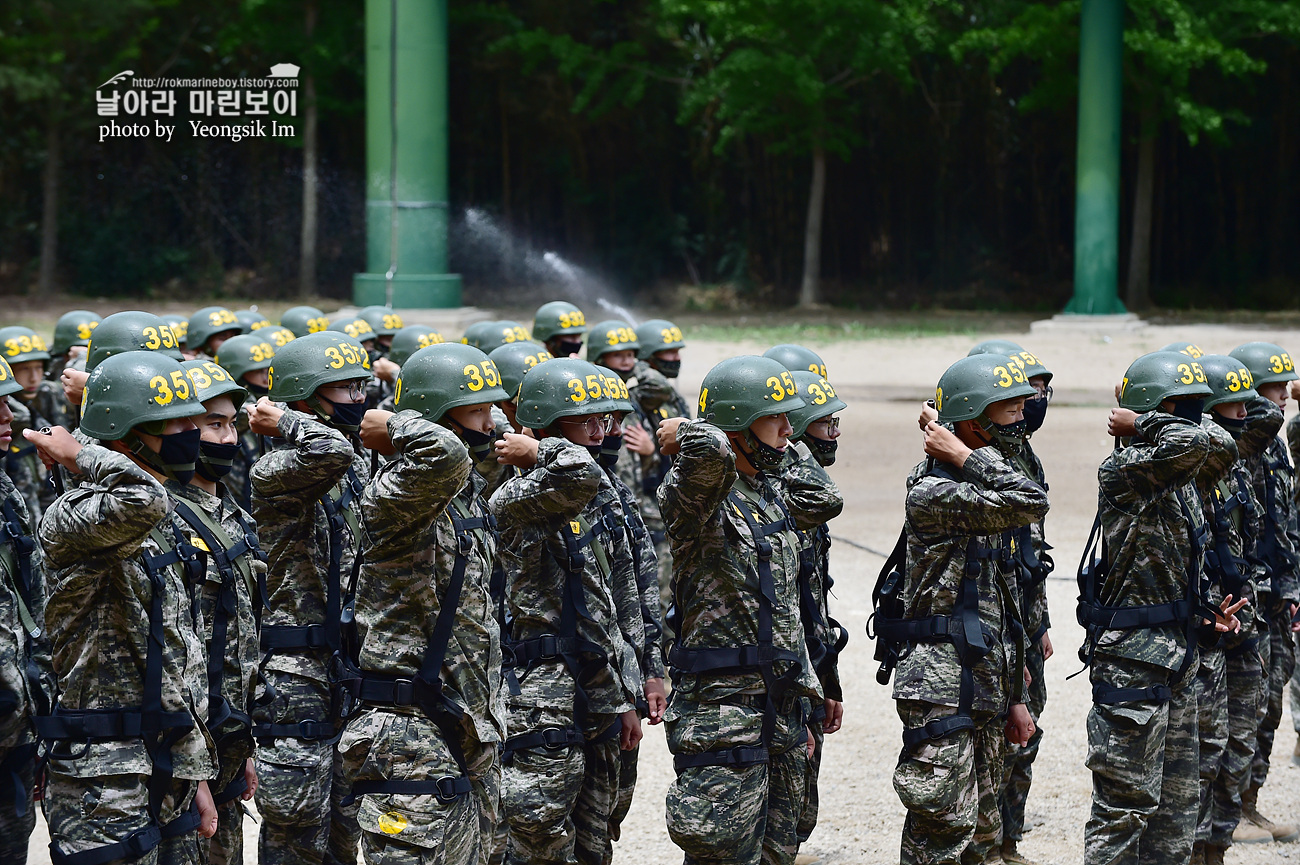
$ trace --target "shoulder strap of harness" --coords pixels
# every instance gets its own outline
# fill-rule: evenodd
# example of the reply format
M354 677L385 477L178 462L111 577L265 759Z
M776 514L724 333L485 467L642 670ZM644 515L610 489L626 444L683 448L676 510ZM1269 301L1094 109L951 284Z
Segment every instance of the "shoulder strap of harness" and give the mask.
M643 565L641 547L649 534L641 517L637 502L634 497L624 484L614 483L623 512L622 520L629 545L634 573L639 585ZM657 645L663 633L656 614L644 603L640 603L644 630L644 642L642 653L650 652ZM604 509L605 517L612 521L616 519L612 503L607 503ZM612 469L606 469L607 474L613 479L614 474Z

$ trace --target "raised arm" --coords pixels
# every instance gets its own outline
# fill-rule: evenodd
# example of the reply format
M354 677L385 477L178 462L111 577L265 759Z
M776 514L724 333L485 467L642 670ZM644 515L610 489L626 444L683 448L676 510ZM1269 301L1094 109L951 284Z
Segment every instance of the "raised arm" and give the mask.
M1098 472L1101 493L1120 509L1160 497L1169 490L1179 488L1196 481L1202 466L1213 450L1223 447L1200 426L1162 412L1153 411L1138 416L1135 425L1139 440L1154 445L1154 449L1142 447L1121 450L1104 461Z
M736 480L735 456L726 435L718 428L704 421L683 422L676 430L676 439L680 448L677 459L658 491L658 499L667 532L674 537L691 537L699 533L705 523L715 514Z
M551 528L576 517L595 495L600 485L601 471L592 457L584 448L558 437L550 437L538 442L536 466L526 474L507 480L491 497L490 510L504 521L520 525L537 525Z
M917 536L987 535L1037 522L1043 519L1049 508L1048 494L1039 484L1018 471L991 446L974 450L966 459L961 470L952 470L961 480L931 474L923 477L909 490L906 502L907 522Z
M276 423L279 436L287 442L287 446L267 453L256 462L251 471L251 481L254 495L269 500L285 497L297 502L321 497L343 478L352 464L354 453L352 444L343 433L300 412L286 409Z
M366 488L362 510L366 525L366 534L374 548L419 541L420 529L429 525L439 517L468 479L472 466L468 450L455 434L438 424L423 418L416 411L405 411L388 417L386 424L390 440L396 452L395 459L381 467Z
M787 449L787 460L781 474L785 502L799 529L807 530L827 522L840 514L843 509L843 497L838 487L825 470L813 457L806 444L792 442Z

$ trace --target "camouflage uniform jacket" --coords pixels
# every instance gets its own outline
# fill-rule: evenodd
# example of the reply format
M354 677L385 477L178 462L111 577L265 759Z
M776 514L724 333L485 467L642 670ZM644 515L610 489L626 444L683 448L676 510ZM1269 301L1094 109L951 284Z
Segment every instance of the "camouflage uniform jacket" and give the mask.
M260 543L267 556L267 574L262 627L323 625L326 615L330 533L328 516L320 500L345 481L349 467L363 484L369 477L367 460L355 452L348 436L310 415L287 409L277 424L284 446L263 455L252 469L253 511L258 523ZM297 651L277 652L266 663L266 668L323 680L325 651ZM342 533L343 551L340 569L340 588L345 588L357 545L350 521ZM360 502L354 499L351 508L355 514Z
M40 459L35 447L23 437L22 432L27 429L40 429L49 425L48 421L38 414L34 415L28 404L11 395L7 397L8 405L13 414L11 426L13 436L5 462L5 472L23 497L34 524L39 524L43 512L55 498L54 492L47 482L48 473Z
M974 449L960 470L944 464L936 474L933 461L922 462L910 473L906 500L907 574L903 589L904 619L957 615L970 541L998 551L1010 545L1009 531L1042 520L1050 506L1046 490L1011 464L995 447ZM971 708L974 712L1000 714L1010 704L1022 702L1022 630L1017 626L1020 617L1011 587L1016 575L1014 563L983 557L977 579L979 614L991 651L973 666L974 693ZM898 662L893 697L898 700L918 700L945 706L958 706L962 665L956 647L950 642L919 642Z
M581 534L602 520L607 503L621 513L613 487L586 449L562 439L550 436L539 443L536 467L522 476L509 479L491 497L490 508L497 517L512 639L517 642L559 632L568 555L563 533ZM615 714L631 710L642 688L636 648L644 643L639 603L633 607L627 600L639 597L625 535L617 530L602 534L584 553L585 563L581 576L583 595L590 617L578 616L577 636L601 647L607 662L582 683L591 714ZM548 708L567 709L562 692Z
M418 675L453 573L459 546L451 515L466 519L487 515L479 492L483 482L473 474L468 451L454 433L410 410L390 416L387 425L397 456L381 466L368 485L362 501L363 525L362 561L356 593L356 617L360 668L368 672L412 678ZM472 734L481 743L504 739L504 709L501 693L501 641L489 588L497 542L491 529L472 529L473 545L466 553L464 581L440 677L448 694L465 710Z
M33 742L34 736L30 718L52 697L52 684L49 677L49 648L45 631L46 588L44 578L43 554L23 499L7 476L0 472L0 499L11 504L19 519L20 529L36 542L32 552L29 585L22 587L19 554L9 536L0 541L0 701L13 704L0 711L0 759L10 749ZM34 693L33 688L40 688L43 693Z
M723 430L703 421L690 421L678 427L679 456L657 494L673 553L673 598L678 611L678 644L689 649L732 648L758 644L760 562L746 517L727 499L733 490L742 497L761 526L777 522L786 516L777 496L782 496L797 528L808 529L838 513L841 502L824 511L806 509L811 501L815 506L825 489L793 491L790 483L779 483L779 491L764 476L750 477L737 472L734 453ZM807 651L799 601L799 537L789 527L766 537L772 548L770 563L774 592L771 611L774 648L795 654L799 661L792 692L821 701L823 695ZM674 675L673 687L694 701L715 702L737 693L764 692L764 681L757 670L730 674ZM792 673L791 661L776 661L773 672L779 678Z
M75 409L68 404L60 379L62 365L58 375L44 379L40 383L33 403L36 413L43 418L51 425L60 425L72 432L78 426L78 415ZM84 369L84 364L72 366L75 369Z
M251 395L240 409L237 420L238 442L240 448L233 459L231 470L220 483L231 495L238 506L249 511L252 505L251 470L264 451L270 447L270 440L252 432L248 426L247 413L255 404L258 397Z
M75 461L85 481L56 500L40 525L40 538L45 551L50 587L46 615L61 708L68 710L135 708L142 706L153 589L141 555L159 555L164 551L149 534L157 527L170 537L184 528L172 513L172 501L163 485L124 454L93 444L82 447ZM189 712L194 726L171 747L175 778L201 780L214 777L214 744L206 728L208 701L201 619L192 607L188 583L176 565L161 569L167 587L163 599L162 712ZM84 758L65 763L59 771L77 777L94 777L106 774L150 774L151 764L143 740L123 740L89 745Z
M662 624L659 609L658 562L653 541L635 505L636 495L615 471L605 470L606 474L614 488L620 502L634 504L633 508L620 508L626 524L629 551L632 556L638 599L620 600L620 605L633 602L639 605L642 617L643 642L635 646L639 660L642 679L663 678L665 674L662 649ZM619 464L623 463L625 454L620 454Z
M251 581L245 580L237 567L234 574L235 611L227 616L226 642L220 692L233 710L247 714L252 712L260 652L256 604L260 602L256 586L267 567L250 554L246 559L250 567ZM193 484L179 485L167 482L167 490L173 497L186 500L190 507L203 510L236 543L244 538L245 532L240 516L256 531L252 518L241 510L230 495L218 485L219 496L213 496ZM216 614L225 580L213 556L205 555L205 579L199 595L205 650L210 656ZM196 531L187 527L187 534L193 544L201 549L205 546Z
M811 501L806 510L826 517L813 528L799 531L801 561L806 562L806 573L801 569L800 580L807 580L808 598L804 598L801 586L801 604L806 605L810 597L816 610L802 609L805 629L812 625L813 633L806 634L831 649L839 635L831 632L828 596L831 583L829 572L829 554L830 542L828 522L842 510L843 500L838 487L812 455L806 444L792 442L787 451L787 458L781 477L787 503L801 494L807 495L819 488L823 490L821 502ZM824 695L828 699L843 700L835 655L828 654L816 670Z
M1274 434L1269 437L1266 447L1246 459L1257 499L1263 506L1264 517L1258 537L1260 551L1270 566L1270 578L1260 582L1259 591L1270 594L1271 599L1260 606L1287 601L1294 602L1300 599L1300 535L1297 531L1297 518L1294 501L1294 465L1290 460L1286 444ZM1280 429L1282 410L1267 398L1257 397L1248 403L1247 431L1267 415Z
M655 452L646 456L627 451L627 469L623 467L625 460L620 457L620 474L638 497L643 518L649 530L657 533L665 531L656 496L657 484L667 473L672 461L660 453L656 433L660 421L672 417L691 417L689 406L673 387L670 380L644 361L637 361L633 371L633 379L629 385L631 397L637 407L636 420L655 445ZM634 483L630 476L634 470L636 479ZM650 488L646 487L646 478L650 479ZM635 462L639 464L633 470L631 464Z
M1204 532L1203 509L1195 486L1215 483L1237 455L1233 440L1212 436L1202 427L1158 410L1140 414L1135 423L1137 434L1128 445L1109 454L1099 468L1099 511L1109 558L1107 574L1097 593L1098 602L1110 608L1170 604L1184 597L1192 547L1190 532ZM1108 631L1099 636L1099 652L1175 670L1181 669L1188 648L1181 625L1172 624L1158 627ZM1197 562L1197 573L1204 575L1202 563Z
M1036 634L1041 640L1041 634L1051 628L1045 580L1040 580L1030 585L1025 584L1013 577L1011 586L1016 598L1027 640L1033 640ZM1041 461L1027 439L1015 453L1008 453L1003 450L1003 455L1016 469L1039 485L1045 492L1049 491ZM1051 549L1045 541L1044 520L1037 520L1028 526L1035 554L1041 563L1044 553Z
M677 392L668 378L643 360L638 360L631 375L636 380L628 386L633 400L656 425L660 420L672 417L691 417L690 407L683 397Z

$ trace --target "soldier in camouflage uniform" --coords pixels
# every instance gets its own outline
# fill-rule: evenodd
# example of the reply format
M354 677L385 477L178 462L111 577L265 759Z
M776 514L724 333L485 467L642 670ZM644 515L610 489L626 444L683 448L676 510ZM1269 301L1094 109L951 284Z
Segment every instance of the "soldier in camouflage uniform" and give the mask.
M49 674L49 648L45 633L44 611L46 596L42 550L33 535L33 525L23 497L4 473L0 471L0 508L3 512L4 537L0 542L0 861L21 865L26 862L30 836L36 822L32 798L37 751L32 716L48 713L53 684ZM0 396L12 394L21 388L4 359L0 359ZM0 401L0 444L7 444L11 420L6 404Z
M536 312L531 331L532 339L542 344L553 357L560 358L576 357L581 350L583 337L587 330L587 325L584 314L576 305L563 301L551 301L540 306Z
M212 360L217 354L222 344L228 339L243 334L242 326L234 312L225 307L209 306L198 310L189 317L186 329L185 354L192 359Z
M699 420L667 419L657 434L664 454L678 457L657 495L674 554L673 595L678 638L668 656L674 689L665 721L677 776L666 797L669 836L685 851L687 862L792 863L797 853L814 739L809 727L812 705L825 703L807 645L799 604L799 530L807 530L838 515L844 503L833 483L796 484L797 475L781 475L792 429L785 413L805 407L790 372L775 360L746 355L718 363L703 379Z
M487 863L496 829L500 795L499 746L505 736L505 709L501 689L502 644L489 588L496 551L495 525L481 497L483 481L472 472L472 459L491 449L491 404L505 396L494 364L478 349L449 343L419 350L404 361L394 403L399 412L369 411L362 426L362 442L392 459L380 468L364 492L362 563L355 592L356 671L345 684L362 707L349 721L339 745L349 784L362 801L360 815L366 861L377 863Z
M59 463L81 482L52 505L39 528L50 578L46 617L59 696L53 714L37 718L37 734L51 745L44 805L50 828L52 860L63 864L133 860L148 863L202 863L196 828L209 838L217 823L205 779L213 777L216 756L207 726L208 706L202 639L190 601L194 561L181 549L187 536L172 512L178 487L193 474L200 436L190 417L201 409L182 365L158 352L125 352L100 362L88 380L80 430L92 443L83 445L59 426L48 435L27 431L48 464Z
M1300 765L1300 663L1297 663L1291 678L1289 688L1292 722L1297 736L1292 758L1293 764ZM1290 454L1290 465L1295 466L1300 458L1300 414L1296 414L1286 424L1286 437ZM1292 514L1294 523L1300 521L1300 486L1293 483ZM1289 396L1300 402L1300 381L1288 383ZM1300 632L1293 633L1297 656L1300 661Z
M998 797L1006 767L1005 741L1024 746L1036 727L1023 698L1023 634L1013 584L1018 572L1012 544L1017 531L1043 519L1049 506L1045 489L1006 459L1002 445L1024 437L1023 401L1036 392L1021 368L1004 355L976 354L957 361L941 376L936 393L937 418L925 424L925 460L909 474L904 531L885 568L890 606L878 610L874 623L879 658L888 660L884 671L897 667L893 694L903 726L903 747L894 775L894 788L908 811L902 835L900 858L903 863L944 863L1000 861L1001 818Z
M500 460L526 472L507 480L490 499L499 524L511 637L512 669L508 669L509 738L505 744L502 802L510 829L507 862L601 863L605 859L610 818L619 793L620 749L630 750L640 741L641 729L634 706L642 691L638 649L644 645L643 619L617 492L595 462L605 433L611 428L616 403L607 390L606 375L585 361L559 358L538 364L524 376L518 398L517 421L541 437L507 434L496 446Z
M50 349L51 359L46 368L45 379L40 385L35 401L36 413L45 418L52 424L60 425L72 432L77 426L76 409L67 402L61 382L62 374L65 368L83 369L87 350L93 332L101 320L97 314L87 310L74 310L62 315L56 323Z
M280 350L270 371L271 391L250 411L250 429L256 434L283 439L283 446L262 456L252 469L253 511L268 562L260 643L267 654L261 665L269 699L256 713L257 806L263 816L258 857L262 865L280 862L351 863L356 860L359 835L355 804L343 805L348 793L334 747L340 695L331 684L330 659L339 649L343 575L350 573L358 538L358 501L368 474L368 463L353 438L364 412L364 388L370 378L370 362L362 346L350 336L330 331L299 337ZM289 405L285 411L271 400Z
M13 415L12 428L14 437L7 449L4 470L23 496L34 524L38 524L44 509L54 500L54 490L47 482L47 473L33 446L21 436L25 429L39 430L51 425L51 421L40 414L37 409L39 390L43 381L44 365L50 358L43 338L29 328L18 326L0 327L0 351L12 370L12 380L21 386L5 398Z
M70 364L65 367L60 380L69 410L79 418L84 386L90 373L106 358L128 351L156 351L178 361L184 360L177 338L169 325L159 316L139 310L130 310L109 315L95 327L84 364Z
M1294 471L1285 443L1274 435L1264 450L1247 458L1255 494L1262 507L1263 516L1257 542L1268 576L1258 587L1259 609L1267 621L1268 638L1259 640L1260 655L1268 679L1249 782L1242 796L1242 815L1250 823L1269 832L1275 840L1293 841L1300 837L1300 828L1293 824L1275 824L1256 809L1257 796L1268 775L1275 732L1280 723L1284 690L1296 665L1292 633L1299 625L1292 624L1300 594L1300 539L1296 533L1296 516L1293 510ZM1248 424L1265 415L1274 415L1279 427L1287 396L1287 383L1298 379L1292 359L1279 345L1254 341L1237 347L1230 354L1250 371L1259 396L1248 404Z
M214 359L245 392L247 399L240 407L238 449L229 472L223 482L241 508L248 511L252 506L251 468L270 446L268 440L248 429L248 413L259 399L269 395L269 378L267 370L271 367L277 349L274 341L260 333L232 337L224 342Z
M1197 718L1193 682L1197 667L1197 631L1210 616L1221 632L1235 628L1240 601L1221 612L1207 608L1203 600L1202 567L1205 527L1196 486L1216 483L1218 471L1236 459L1233 441L1212 436L1201 426L1203 398L1211 394L1203 370L1189 356L1158 351L1135 360L1128 369L1108 425L1121 444L1099 467L1099 513L1093 539L1101 542L1103 556L1093 561L1089 547L1078 615L1089 631L1084 658L1090 662L1094 704L1088 718L1089 753L1087 764L1093 775L1093 810L1084 830L1086 863L1188 862L1192 852L1198 803Z
M329 320L322 311L317 308L303 305L289 308L281 316L279 325L291 331L296 339L311 334L329 329Z
M239 452L236 418L248 394L223 368L211 361L192 360L184 363L203 411L192 418L200 432L200 450L194 478L174 492L177 514L187 525L191 544L199 550L205 573L199 596L207 661L208 727L217 744L218 765L211 789L218 814L217 833L208 841L208 865L241 865L243 861L243 802L253 798L256 784L250 731L259 658L257 586L265 577L266 568L253 521L223 485Z

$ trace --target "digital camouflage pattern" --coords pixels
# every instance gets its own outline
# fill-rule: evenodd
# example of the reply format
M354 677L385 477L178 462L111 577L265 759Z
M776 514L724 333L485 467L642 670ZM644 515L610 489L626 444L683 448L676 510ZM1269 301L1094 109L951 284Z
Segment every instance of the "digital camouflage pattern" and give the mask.
M1125 861L1188 861L1195 833L1199 795L1196 702L1192 684L1196 670L1195 645L1189 647L1178 625L1102 633L1091 667L1091 682L1114 688L1169 686L1171 700L1094 704L1088 716L1089 755L1087 764L1093 775L1092 811L1085 828L1085 862L1094 863ZM1135 436L1127 446L1112 452L1099 467L1099 512L1109 551L1109 570L1098 592L1098 602L1112 607L1170 603L1184 596L1192 547L1190 534L1204 519L1196 486L1214 484L1236 457L1236 445L1211 434L1201 426L1156 410L1138 416Z
M76 460L83 483L56 500L39 528L48 570L49 589L46 616L59 692L59 707L68 710L142 705L152 587L140 557L163 552L149 535L156 526L170 532L175 525L171 499L162 485L125 455L92 443L81 448ZM114 842L149 823L146 780L153 767L143 739L91 743L81 759L50 761L46 800L53 843L69 854ZM189 806L196 781L214 777L216 747L206 728L207 690L201 634L196 628L187 582L176 566L163 570L167 589L163 600L162 711L188 713L194 725L172 747L173 797L163 805L159 821L168 822ZM198 846L193 831L175 842L182 847ZM89 796L100 806L88 816L81 803Z
M7 538L0 547L0 861L20 863L26 861L29 839L36 822L32 796L35 762L35 738L31 719L52 696L52 677L49 672L49 649L44 635L45 621L44 612L46 591L42 553L38 542L33 552L30 582L24 587L14 543ZM19 516L20 530L35 539L34 528L22 497L5 473L0 472L0 500L10 503ZM15 799L18 788L26 793L21 802ZM33 671L40 673L41 681L34 681ZM22 782L16 788L14 775Z
M1300 737L1300 664L1297 664L1292 674L1289 688L1292 723L1298 737ZM1300 414L1293 416L1286 424L1286 437L1290 454L1290 464L1294 467L1300 459ZM1292 510L1292 527L1297 530L1297 536L1300 537L1300 527L1296 527L1300 520L1300 485L1296 485L1293 477L1292 490L1293 494L1291 506ZM1300 634L1293 635L1296 653L1300 657Z
M329 539L328 518L319 500L343 481L350 466L363 483L368 477L368 464L344 434L306 414L287 409L277 424L283 445L260 458L252 470L253 513L258 522L260 542L269 562L262 626L299 626L324 623ZM260 783L255 798L263 820L259 843L259 861L264 865L303 860L318 861L327 854L342 863L355 860L359 831L355 822L355 803L347 809L340 804L347 791L334 747L319 740L278 737L259 743L255 759ZM261 665L271 699L257 711L256 721L277 724L333 720L336 698L327 674L327 649L276 652ZM357 543L349 523L344 529L341 580L346 585Z
M14 395L5 397L13 416L11 427L13 437L5 457L4 470L23 498L34 525L39 523L44 510L55 498L54 490L47 482L48 473L41 461L34 445L26 441L22 434L23 430L32 429L39 430L51 424L43 417L33 413L29 405Z
M249 563L251 579L246 580L237 569L229 587L213 556L205 554L205 577L199 596L206 659L212 650L213 630L224 588L234 591L235 609L227 612L226 637L220 693L234 711L249 715L253 713L260 654L256 606L258 602L257 581L265 572L265 565L250 554L244 558ZM246 761L253 756L253 743L240 723L231 722L210 731L217 740L218 773L209 783L214 798L244 777ZM243 539L245 534L239 518L240 508L218 483L219 498L193 485L178 485L168 481L167 490L173 497L185 499L195 510L201 508L225 533L232 545ZM219 823L216 835L207 840L209 865L238 865L244 861L242 824L244 813L242 800L237 796L218 806ZM190 544L207 546L191 527L188 531ZM241 515L251 526L253 519L246 514Z
M1208 841L1211 835L1212 813L1229 735L1227 667L1225 654L1221 646L1208 648L1201 646L1198 667L1192 687L1197 714L1198 758L1199 773L1198 794L1199 800L1194 840L1197 844ZM1257 694L1259 690L1257 682L1252 682L1252 691ZM1254 705L1251 712L1252 734L1254 725ZM1231 832L1227 840L1231 843ZM1216 841L1216 845L1227 846Z

